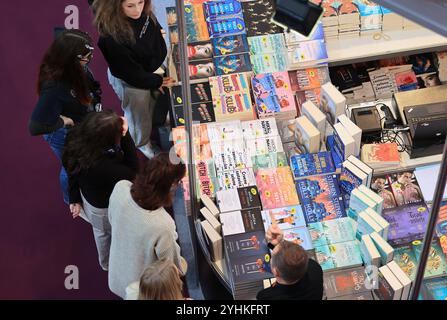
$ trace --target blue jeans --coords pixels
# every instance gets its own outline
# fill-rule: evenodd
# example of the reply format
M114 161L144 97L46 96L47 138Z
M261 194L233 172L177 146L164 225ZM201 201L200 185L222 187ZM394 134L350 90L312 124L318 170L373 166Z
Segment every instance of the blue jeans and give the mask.
M65 142L67 133L67 128L61 128L51 133L43 135L44 139L48 142L51 148L57 157L62 163L62 156L63 150L65 146ZM63 194L63 199L66 204L69 204L68 180L68 176L63 166L61 168L59 178Z

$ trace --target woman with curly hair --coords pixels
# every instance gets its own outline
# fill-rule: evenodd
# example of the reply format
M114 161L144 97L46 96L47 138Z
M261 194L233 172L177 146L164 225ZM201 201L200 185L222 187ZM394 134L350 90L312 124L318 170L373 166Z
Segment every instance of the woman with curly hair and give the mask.
M138 174L133 184L129 181L121 181L117 183L110 198L108 214L112 230L112 239L110 251L109 270L109 286L112 292L123 298L126 296L126 287L140 277L146 267L152 263L163 258L171 260L181 270L180 248L176 242L177 238L176 226L174 221L165 208L172 205L174 191L186 173L186 167L183 163L177 164L171 163L168 153L161 153L148 161L142 172Z
M151 138L152 127L160 126L164 124L169 107L169 100L165 94L164 87L172 86L174 81L170 78L164 76L165 72L162 66L167 56L167 47L162 34L162 28L153 14L150 0L95 0L92 5L95 16L94 22L100 34L98 44L109 66L108 75L110 83L122 103L122 108L126 117L129 121L129 131L136 145L146 157L151 158L155 153Z
M80 125L76 126L68 135L67 142L63 155L63 163L69 177L69 189L70 207L74 219L81 214L81 207L84 210L86 217L92 226L98 253L100 265L104 270L108 270L111 235L110 226L107 213L109 204L109 198L117 182L123 180L133 180L138 169L138 160L135 146L128 132L128 128L126 119L117 115L111 110L89 114Z

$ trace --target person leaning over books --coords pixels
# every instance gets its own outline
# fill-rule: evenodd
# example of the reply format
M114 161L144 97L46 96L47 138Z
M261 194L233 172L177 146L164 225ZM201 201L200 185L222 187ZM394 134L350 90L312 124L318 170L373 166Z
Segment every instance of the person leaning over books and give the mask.
M269 243L269 247L273 248L271 259L271 270L277 281L271 287L261 290L257 295L257 300L322 300L323 296L323 272L321 266L316 262L308 257L307 253L300 245L287 241L283 240L283 231L279 228L277 224L273 224L266 232L266 238Z
M93 77L87 66L93 56L92 40L88 34L79 30L65 30L58 34L52 44L46 52L40 65L37 85L38 99L29 121L28 128L32 136L42 135L59 160L61 160L66 138L69 128L82 121L87 114L95 110L100 103L100 85ZM64 167L61 167L59 178L65 204L69 204L68 183L68 177Z
M63 164L67 171L69 178L69 197L74 219L80 215L82 207L86 218L92 226L100 264L103 270L108 270L111 233L107 212L109 204L109 199L117 181L134 179L138 169L138 161L136 149L133 141L128 132L127 120L110 110L88 114L83 122L75 127L67 136L67 142L62 156Z
M121 102L124 113L129 122L129 131L136 145L146 157L151 158L155 155L155 148L151 140L152 127L164 125L169 107L169 99L164 88L172 86L174 82L170 77L164 77L165 72L162 66L167 55L167 48L162 33L162 28L153 14L150 0L95 0L92 5L95 16L94 22L100 34L98 44L109 66L108 75L109 81Z
M182 163L175 164L171 162L168 153L163 152L148 161L144 168L136 177L133 183L126 180L121 181L117 183L110 197L108 214L112 232L112 236L109 263L109 286L112 292L123 298L126 294L126 287L131 283L138 280L146 267L152 263L163 258L170 259L180 270L185 271L180 254L180 248L176 241L178 237L174 220L164 208L172 206L174 192L186 173L186 166Z

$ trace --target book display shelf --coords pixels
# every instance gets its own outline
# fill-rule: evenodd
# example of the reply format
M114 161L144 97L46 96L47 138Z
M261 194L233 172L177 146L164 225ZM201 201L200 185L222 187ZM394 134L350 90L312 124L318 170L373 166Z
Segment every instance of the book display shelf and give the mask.
M445 169L438 164L445 159L440 155L411 159L391 143L365 144L362 140L362 131L351 119L345 92L333 82L329 67L399 56L447 50L447 39L369 2L365 10L363 1L322 1L326 13L309 39L294 33L287 33L270 20L274 10L274 0L215 0L178 0L175 7L167 8L170 42L169 73L178 83L171 90L172 116L176 126L172 131L173 154L187 163L188 175L182 182L186 210L191 218L195 249L220 283L235 299L254 299L260 290L275 284L270 267L271 252L265 240L265 232L274 222L283 230L285 240L300 244L324 270L325 298L332 300L374 300L441 299L447 290L447 233L445 213L447 205L438 194L441 187L431 190L431 200L426 197L429 184L435 184L438 176L445 185ZM371 155L387 154L382 161L377 162ZM432 173L431 183L422 177ZM370 103L375 104L384 100L371 99ZM425 275L420 266L426 263Z

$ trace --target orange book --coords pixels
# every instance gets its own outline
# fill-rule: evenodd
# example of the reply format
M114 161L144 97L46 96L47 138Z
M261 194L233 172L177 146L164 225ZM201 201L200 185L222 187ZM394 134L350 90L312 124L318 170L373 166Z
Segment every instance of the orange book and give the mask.
M400 155L398 151L398 147L396 143L384 143L382 144L366 144L362 146L361 160L367 164L371 166L376 168L381 167L392 165L398 165L400 162Z

